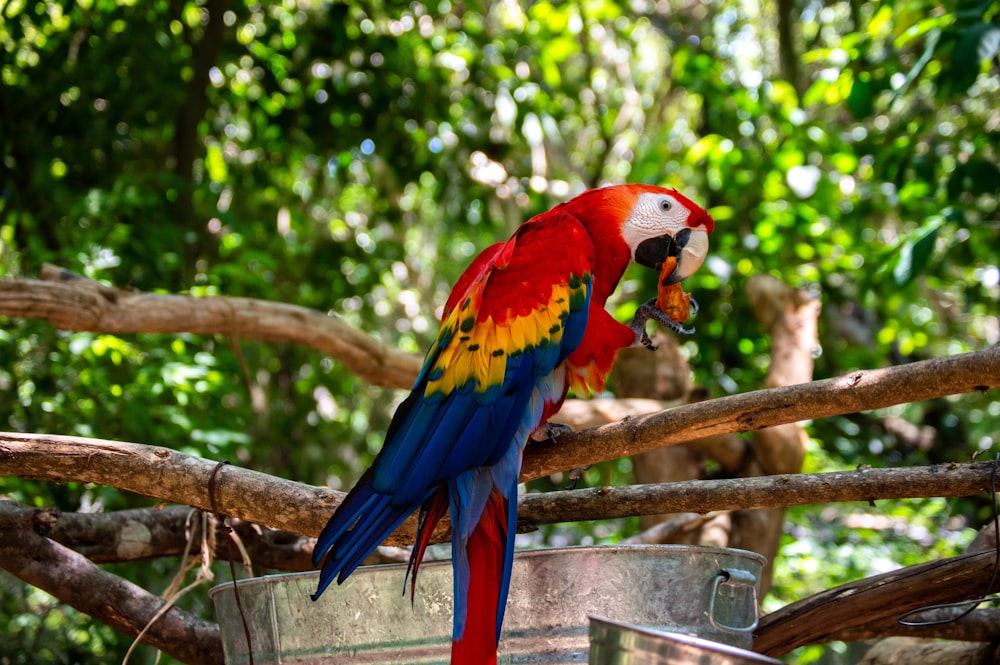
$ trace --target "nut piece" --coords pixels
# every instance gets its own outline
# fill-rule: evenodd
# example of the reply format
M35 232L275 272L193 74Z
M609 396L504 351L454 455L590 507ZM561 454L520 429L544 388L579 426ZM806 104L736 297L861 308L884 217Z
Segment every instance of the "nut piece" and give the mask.
M660 275L656 307L670 318L678 323L684 323L691 315L690 309L691 295L684 292L680 283L664 284L676 268L677 262L676 257L668 257L663 264Z

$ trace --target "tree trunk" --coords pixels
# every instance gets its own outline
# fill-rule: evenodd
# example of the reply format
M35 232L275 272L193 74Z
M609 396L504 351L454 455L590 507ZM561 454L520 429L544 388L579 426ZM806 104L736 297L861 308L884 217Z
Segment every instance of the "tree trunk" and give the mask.
M806 433L801 423L791 423L755 431L752 446L734 434L709 437L685 444L655 449L632 457L636 483L645 484L673 482L707 477L706 462L710 459L718 463L727 478L799 473L805 455ZM813 354L818 345L817 324L820 302L806 292L793 289L771 277L757 275L748 282L747 291L756 315L771 338L771 364L766 383L768 388L810 382L813 369ZM771 564L776 556L782 533L784 509L773 508L719 513L704 517L679 514L644 516L639 519L645 532L636 538L637 542L698 544L746 549L763 554L770 561L763 572L762 595L770 587ZM656 400L693 401L688 365L673 337L659 334L655 341L658 347L652 358L646 349L626 349L621 352L612 379L618 396L624 398L647 398Z

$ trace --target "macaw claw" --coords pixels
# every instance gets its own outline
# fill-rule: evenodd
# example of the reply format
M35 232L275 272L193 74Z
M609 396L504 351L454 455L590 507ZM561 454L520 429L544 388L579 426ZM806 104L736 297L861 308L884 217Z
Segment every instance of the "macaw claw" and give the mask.
M549 439L554 439L561 435L573 432L572 427L566 424L547 421L535 430L530 436L531 441L543 441Z
M584 473L590 468L590 465L582 467L578 467L570 470L567 475L569 482L564 488L564 490L575 490Z
M652 319L679 334L690 335L696 332L694 328L686 328L680 323L672 319L656 306L656 297L642 304L637 310L630 326L636 336L634 346L641 345L651 350L656 350L656 346L652 342L646 330L646 323ZM692 298L690 301L691 313L692 318L699 310L697 301Z

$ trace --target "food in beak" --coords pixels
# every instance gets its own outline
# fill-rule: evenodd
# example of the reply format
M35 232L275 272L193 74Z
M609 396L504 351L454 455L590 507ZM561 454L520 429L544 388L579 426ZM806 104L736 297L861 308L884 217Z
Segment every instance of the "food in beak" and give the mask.
M656 307L674 321L680 324L689 319L691 314L691 294L684 292L680 282L670 283L670 279L677 266L677 257L669 256L664 260L659 279Z

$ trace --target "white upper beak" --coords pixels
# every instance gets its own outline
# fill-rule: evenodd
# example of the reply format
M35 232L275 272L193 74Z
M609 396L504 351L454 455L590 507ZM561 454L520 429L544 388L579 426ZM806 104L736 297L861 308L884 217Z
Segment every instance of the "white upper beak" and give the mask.
M689 277L701 267L707 255L709 245L707 232L701 228L694 228L691 232L688 240L679 253L677 266L670 276L663 284L667 285L677 283Z

